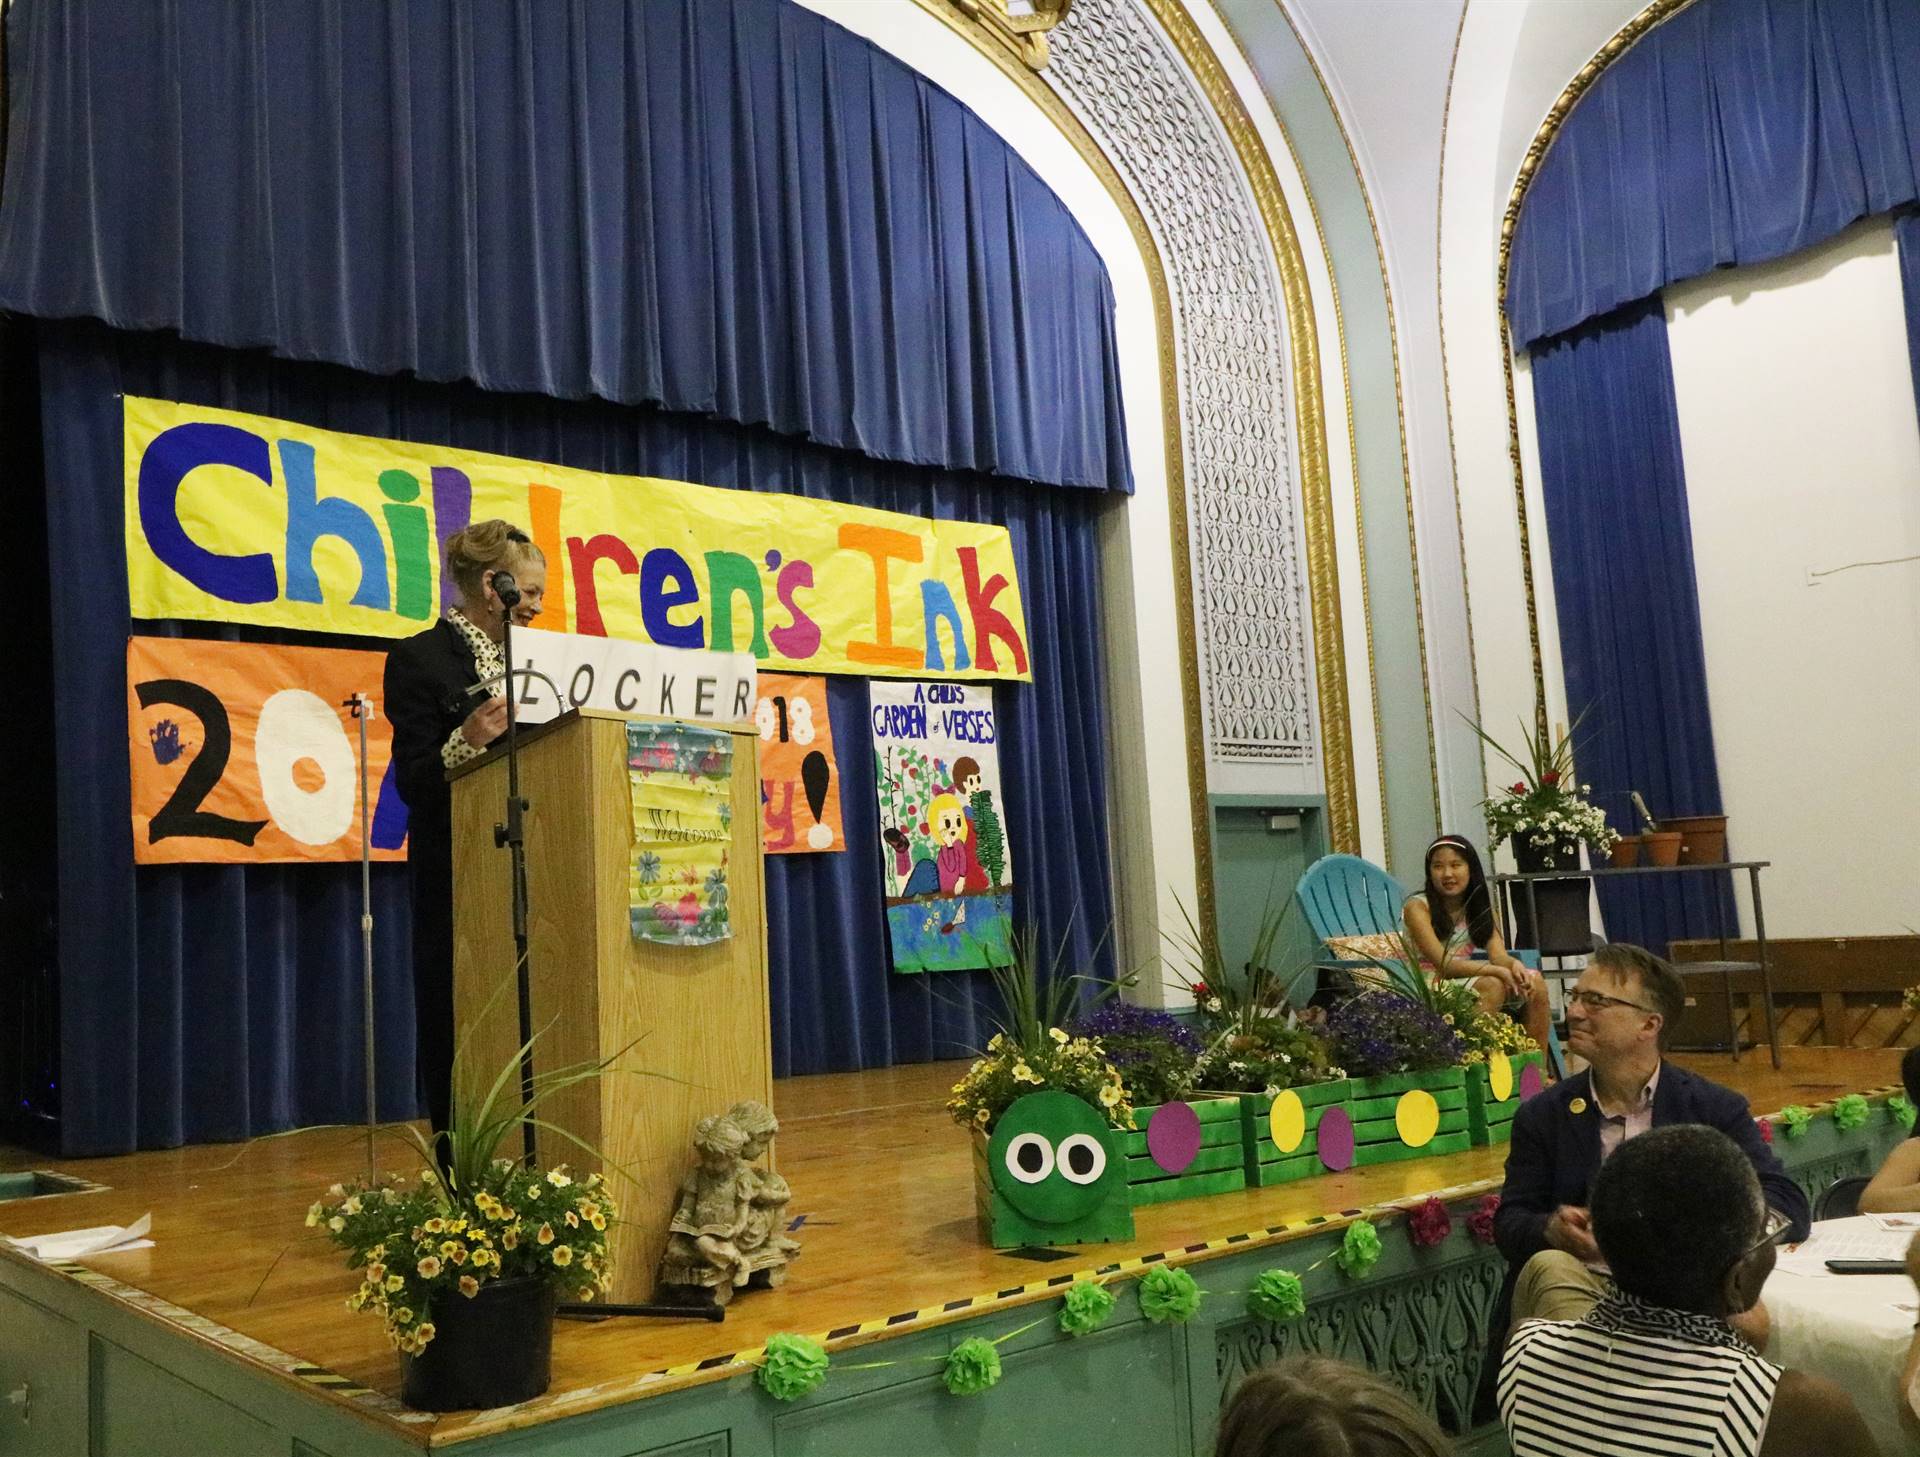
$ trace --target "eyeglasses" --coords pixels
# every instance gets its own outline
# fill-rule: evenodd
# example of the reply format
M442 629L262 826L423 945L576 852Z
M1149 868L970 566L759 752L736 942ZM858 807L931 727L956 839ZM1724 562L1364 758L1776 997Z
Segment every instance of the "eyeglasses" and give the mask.
M1569 1004L1577 1005L1590 1012L1597 1012L1609 1006L1627 1007L1654 1014L1657 1010L1640 1003L1584 989L1575 989L1567 993L1566 999Z
M1744 1252L1736 1263L1744 1262L1766 1246L1785 1242L1792 1228L1792 1221L1790 1217L1770 1207L1766 1207L1763 1234Z

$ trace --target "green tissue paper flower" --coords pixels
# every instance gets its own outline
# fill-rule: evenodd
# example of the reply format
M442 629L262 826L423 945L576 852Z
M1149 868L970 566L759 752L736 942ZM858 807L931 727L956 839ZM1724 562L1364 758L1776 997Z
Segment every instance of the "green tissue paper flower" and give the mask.
M811 1393L825 1381L830 1357L821 1343L809 1337L790 1334L776 1334L768 1338L758 1376L759 1384L777 1400L790 1401Z
M1153 1267L1141 1282L1139 1296L1142 1312L1150 1321L1184 1323L1195 1314L1201 1302L1201 1293L1192 1276L1185 1271L1161 1264Z
M1333 1257L1335 1265L1350 1278L1359 1279L1367 1276L1382 1253L1382 1246L1377 1232L1371 1223L1363 1220L1350 1225L1347 1229L1340 1249Z
M1785 1125L1786 1133L1789 1138L1797 1138L1804 1135L1811 1118L1810 1110L1801 1105L1790 1105L1780 1110L1779 1121Z
M1886 1106L1888 1114L1906 1130L1911 1131L1916 1124L1916 1108L1912 1101L1903 1094L1897 1094L1889 1098Z
M1255 1316L1276 1323L1292 1321L1305 1313L1306 1303L1302 1282L1293 1272L1277 1268L1264 1271L1259 1275L1254 1290L1249 1294L1248 1307Z
M1844 1096L1837 1100L1833 1109L1833 1116L1836 1126L1843 1131L1855 1129L1865 1124L1870 1114L1869 1104L1863 1095L1855 1093Z
M944 1381L950 1393L958 1397L980 1393L997 1384L1001 1375L1001 1363L997 1348L984 1338L973 1337L961 1342L948 1356L944 1372Z
M1069 1336L1081 1336L1096 1330L1108 1320L1116 1300L1108 1290L1090 1281L1080 1280L1070 1285L1064 1293L1064 1303L1058 1318L1059 1328Z

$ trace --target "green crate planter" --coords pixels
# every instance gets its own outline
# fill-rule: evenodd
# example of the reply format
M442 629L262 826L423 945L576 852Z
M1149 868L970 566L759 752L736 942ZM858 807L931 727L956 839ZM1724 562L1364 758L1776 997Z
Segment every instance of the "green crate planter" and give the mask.
M1318 1156L1317 1128L1328 1109L1348 1106L1352 1084L1348 1079L1293 1088L1306 1110L1306 1133L1299 1147L1290 1153L1282 1153L1273 1140L1270 1127L1270 1112L1277 1094L1239 1094L1246 1161L1246 1186L1267 1187L1327 1172Z
M1128 1197L1132 1207L1236 1191L1245 1188L1247 1183L1239 1098L1234 1095L1186 1099L1201 1121L1201 1148L1193 1163L1179 1174L1170 1174L1155 1162L1148 1151L1146 1126L1161 1104L1134 1109L1135 1128L1120 1135L1127 1158Z
M1063 1244L1088 1244L1134 1238L1131 1205L1121 1207L1111 1217L1090 1217L1068 1230L1038 1224L1026 1218L995 1191L989 1167L989 1135L975 1128L970 1135L972 1145L976 1220L982 1236L992 1248L1053 1247ZM1124 1138L1129 1135L1120 1132L1116 1137Z
M1471 1147L1466 1085L1466 1068L1456 1067L1434 1071L1399 1074L1351 1080L1349 1111L1355 1128L1355 1167L1461 1152ZM1439 1131L1425 1146L1415 1148L1401 1142L1394 1112L1401 1095L1415 1089L1431 1092L1440 1107Z
M1520 1105L1519 1085L1522 1071L1528 1065L1544 1067L1543 1054L1536 1052L1508 1055L1513 1075L1513 1093L1506 1100L1495 1100L1491 1095L1488 1068L1477 1063L1466 1068L1467 1111L1472 1146L1480 1147L1510 1142L1512 1121Z

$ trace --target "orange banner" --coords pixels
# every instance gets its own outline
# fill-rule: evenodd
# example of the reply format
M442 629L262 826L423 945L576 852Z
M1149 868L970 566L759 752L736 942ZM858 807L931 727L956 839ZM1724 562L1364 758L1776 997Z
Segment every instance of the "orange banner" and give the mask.
M359 728L345 702L358 692L379 700L384 653L136 636L128 643L127 690L135 863L349 861L360 856ZM406 813L390 774L391 732L383 716L368 723L369 793L373 800L373 858L404 860Z
M834 751L825 680L822 676L760 673L755 721L761 742L759 756L764 851L768 854L843 851L845 846L841 823L839 771Z

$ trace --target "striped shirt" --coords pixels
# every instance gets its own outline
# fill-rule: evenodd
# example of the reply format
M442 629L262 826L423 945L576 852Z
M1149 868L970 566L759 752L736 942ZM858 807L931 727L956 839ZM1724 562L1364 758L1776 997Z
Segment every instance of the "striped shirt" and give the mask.
M1611 1286L1608 1294L1582 1321L1530 1321L1517 1328L1502 1358L1498 1401L1514 1457L1608 1457L1612 1454L1657 1454L1661 1457L1756 1457L1782 1369L1759 1356L1721 1319L1644 1303Z

